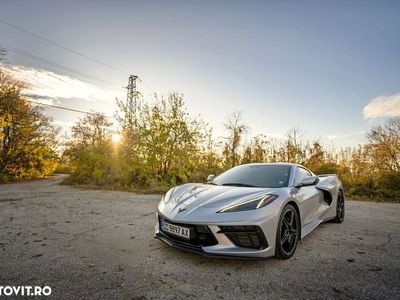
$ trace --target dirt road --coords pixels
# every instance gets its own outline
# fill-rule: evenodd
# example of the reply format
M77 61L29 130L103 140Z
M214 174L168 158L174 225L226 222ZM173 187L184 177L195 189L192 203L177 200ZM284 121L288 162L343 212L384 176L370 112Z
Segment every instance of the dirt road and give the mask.
M61 177L18 184L0 185L0 285L49 285L52 289L52 296L59 299L66 298L182 299L197 298L231 299L324 298L371 298L400 299L400 205L347 201L346 221L342 224L327 223L320 226L316 231L299 243L295 256L289 260L268 259L263 261L247 261L211 259L173 249L153 238L155 219L154 213L160 196L116 192L81 190L59 185Z

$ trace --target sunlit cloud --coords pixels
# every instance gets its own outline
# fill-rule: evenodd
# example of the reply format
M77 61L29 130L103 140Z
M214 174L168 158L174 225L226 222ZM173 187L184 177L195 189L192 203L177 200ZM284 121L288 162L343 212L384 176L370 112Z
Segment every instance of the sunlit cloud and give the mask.
M0 69L9 73L17 80L26 83L27 87L24 93L36 99L39 99L47 103L51 103L53 99L68 99L75 98L93 102L97 101L112 102L114 101L116 97L123 95L123 91L112 87L107 89L64 75L57 74L53 72L41 69L19 66L4 66Z
M327 136L328 140L338 140L343 139L350 138L362 135L364 134L364 131L357 131L359 132L355 132L344 134L335 134L329 135Z
M364 107L363 112L364 118L371 119L381 117L389 117L400 116L400 93L388 96L380 96L373 99Z

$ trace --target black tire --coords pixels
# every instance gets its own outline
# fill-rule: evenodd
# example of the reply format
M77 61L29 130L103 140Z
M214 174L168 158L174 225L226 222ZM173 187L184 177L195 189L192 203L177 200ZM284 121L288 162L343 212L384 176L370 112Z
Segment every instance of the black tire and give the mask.
M336 223L341 223L344 221L345 213L345 200L344 195L342 191L339 191L338 198L337 198L336 217L332 221Z
M291 257L294 253L296 249L298 242L300 234L300 219L296 209L292 206L294 205L288 204L283 209L279 219L276 238L276 242L275 253L276 257L283 259L287 259Z

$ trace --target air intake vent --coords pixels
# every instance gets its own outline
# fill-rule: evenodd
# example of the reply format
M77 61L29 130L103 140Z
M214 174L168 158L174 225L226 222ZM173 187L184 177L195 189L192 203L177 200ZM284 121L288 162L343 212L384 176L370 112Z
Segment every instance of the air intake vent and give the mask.
M261 229L257 226L219 226L220 229L220 233L224 233L229 239L232 243L238 247L258 249L264 249L268 247L267 241Z

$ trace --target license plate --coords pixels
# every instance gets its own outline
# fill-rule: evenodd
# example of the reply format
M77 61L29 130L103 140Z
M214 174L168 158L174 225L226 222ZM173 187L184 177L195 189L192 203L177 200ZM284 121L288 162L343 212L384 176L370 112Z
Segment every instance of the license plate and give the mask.
M160 221L161 230L169 233L186 239L190 239L190 228L188 228L172 224L169 223L164 221Z

